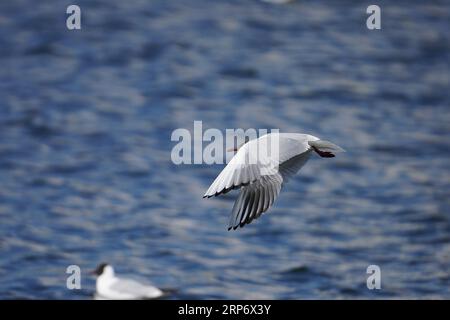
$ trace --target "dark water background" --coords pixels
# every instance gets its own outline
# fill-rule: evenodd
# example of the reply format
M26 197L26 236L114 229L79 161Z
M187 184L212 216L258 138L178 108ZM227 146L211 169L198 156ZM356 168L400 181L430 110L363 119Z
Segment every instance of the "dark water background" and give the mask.
M120 275L131 275L161 286L179 288L178 298L306 299L311 298L450 298L450 167L449 50L450 10L448 1L377 1L382 9L382 31L369 31L365 26L367 1L298 1L285 5L273 5L254 0L212 1L75 1L82 9L82 31L68 31L65 26L66 7L74 1L14 1L0 1L0 298L88 299L92 296L95 280L85 273L103 260L112 263ZM193 129L193 120L202 120L204 128L278 128L283 132L310 133L343 146L348 152L330 160L314 157L286 187L273 208L263 218L237 232L228 232L226 228L235 193L221 198L205 200L201 196L223 166L175 166L170 162L171 132L177 128ZM366 267L372 263L382 267L382 289L374 292L366 288ZM82 290L66 290L66 266L77 263L82 269Z

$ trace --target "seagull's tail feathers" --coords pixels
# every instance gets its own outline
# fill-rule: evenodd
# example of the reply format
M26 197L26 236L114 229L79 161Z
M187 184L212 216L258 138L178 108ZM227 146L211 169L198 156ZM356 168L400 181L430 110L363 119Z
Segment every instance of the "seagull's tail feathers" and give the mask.
M161 295L154 297L143 298L145 299L143 300L156 300L165 299L174 295L178 293L178 289L172 288L160 288L161 294Z

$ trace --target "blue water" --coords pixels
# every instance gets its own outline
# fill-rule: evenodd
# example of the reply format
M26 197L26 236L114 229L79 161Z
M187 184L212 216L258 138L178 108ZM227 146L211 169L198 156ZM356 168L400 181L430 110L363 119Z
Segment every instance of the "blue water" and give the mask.
M256 0L128 1L75 1L82 9L82 30L67 31L65 8L74 1L14 1L1 1L0 7L0 299L91 299L95 280L86 273L103 260L112 263L118 273L179 290L173 298L205 299L210 298L237 299L450 298L450 138L449 52L450 7L447 1L379 1L382 11L382 30L369 31L366 27L368 1L298 1L285 5L273 5ZM331 159L313 157L289 184L267 214L242 230L227 232L228 217L237 192L214 199L202 199L203 194L223 165L172 165L170 135L175 128L193 129L193 120L202 120L204 128L277 128L284 132L309 133L343 146L348 152ZM82 268L82 290L67 290L65 267L74 264ZM381 266L382 290L366 289L366 267L372 264Z

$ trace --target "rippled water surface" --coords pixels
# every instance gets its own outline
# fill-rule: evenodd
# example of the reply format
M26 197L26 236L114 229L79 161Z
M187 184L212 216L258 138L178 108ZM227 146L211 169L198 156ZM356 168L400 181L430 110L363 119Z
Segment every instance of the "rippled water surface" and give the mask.
M359 298L450 298L450 168L449 49L450 11L448 2L401 1L379 2L382 9L382 30L369 31L366 27L368 1L295 1L286 5L274 5L255 0L209 1L77 1L82 11L82 30L69 32L65 26L66 8L72 1L1 1L0 7L0 298L91 299L95 280L85 273L104 260L114 264L116 272L180 290L174 298L310 299ZM285 188L274 207L260 219L238 231L228 232L226 226L236 192L212 200L201 197L223 165L173 165L170 159L172 131L177 128L193 129L193 120L203 120L203 128L278 128L284 132L305 132L333 141L348 151L332 159L313 158ZM82 267L82 290L67 290L65 269L73 263ZM372 263L382 267L382 290L366 289L366 267Z

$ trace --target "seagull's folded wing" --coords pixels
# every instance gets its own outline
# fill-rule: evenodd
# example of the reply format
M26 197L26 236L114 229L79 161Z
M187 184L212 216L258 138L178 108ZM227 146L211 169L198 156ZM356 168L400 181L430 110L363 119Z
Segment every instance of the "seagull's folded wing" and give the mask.
M153 286L147 285L142 284L134 280L130 279L119 279L110 286L111 291L116 291L122 294L127 295L136 299L153 298L157 298L163 295L163 292L159 289Z

